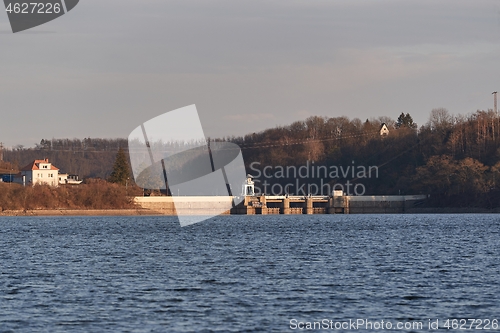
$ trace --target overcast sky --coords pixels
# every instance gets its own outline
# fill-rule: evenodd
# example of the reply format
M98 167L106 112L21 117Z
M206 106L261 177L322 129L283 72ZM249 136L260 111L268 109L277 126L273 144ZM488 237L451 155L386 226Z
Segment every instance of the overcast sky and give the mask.
M136 126L162 113L196 103L207 136L242 135L278 125L285 125L312 115L357 117L363 120L370 117L387 116L396 119L401 112L409 112L419 125L425 123L432 108L444 107L457 115L494 107L491 92L500 88L500 1L494 0L329 0L174 0L82 0L71 12L49 23L20 33L12 34L6 12L0 11L0 140L9 147L18 144L32 146L43 138L126 137Z

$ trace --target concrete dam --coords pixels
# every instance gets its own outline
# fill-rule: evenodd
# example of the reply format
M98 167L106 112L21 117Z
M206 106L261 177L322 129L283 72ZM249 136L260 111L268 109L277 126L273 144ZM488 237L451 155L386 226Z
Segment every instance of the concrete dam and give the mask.
M415 208L422 207L427 199L427 195L372 196L348 196L344 195L324 196L262 196L249 195L237 206L228 210L223 214L235 214L250 215L259 214L263 215L278 214L376 214L399 213L409 213ZM175 205L172 197L164 196L156 197L135 197L134 201L142 208L150 211L155 214L170 215L204 215L217 214L221 207L228 207L235 197L225 196L179 196L175 198Z

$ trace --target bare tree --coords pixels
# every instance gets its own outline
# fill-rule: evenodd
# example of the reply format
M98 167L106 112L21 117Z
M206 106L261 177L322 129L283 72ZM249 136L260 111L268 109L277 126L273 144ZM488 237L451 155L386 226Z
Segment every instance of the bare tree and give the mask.
M443 130L450 127L452 124L452 117L447 109L443 108L436 108L431 111L429 118L428 124L432 130L439 130L437 131Z

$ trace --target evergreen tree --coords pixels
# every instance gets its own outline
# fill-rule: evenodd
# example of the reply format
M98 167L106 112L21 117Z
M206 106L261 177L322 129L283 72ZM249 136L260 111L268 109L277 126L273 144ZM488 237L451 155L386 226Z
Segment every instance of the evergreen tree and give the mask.
M398 118L396 122L396 128L399 128L404 127L413 129L417 128L417 124L415 123L414 122L410 114L408 113L404 114L403 111Z
M117 153L115 161L112 172L108 180L113 183L117 183L125 186L130 176L130 171L127 157L123 149L120 147Z

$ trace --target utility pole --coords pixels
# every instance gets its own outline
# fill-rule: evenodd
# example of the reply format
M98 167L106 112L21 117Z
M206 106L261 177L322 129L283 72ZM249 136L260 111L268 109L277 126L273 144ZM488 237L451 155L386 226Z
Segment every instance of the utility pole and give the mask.
M497 116L498 116L497 103L497 91L495 91L492 93L494 96L494 111L496 115Z
M0 142L0 161L3 161L3 144L4 143Z
M497 120L497 131L499 131L499 133L498 133L500 136L500 120L498 117L497 100L497 91L495 91L492 93L494 96L494 108L495 116ZM493 127L493 139L495 142L495 135L494 137L495 131ZM493 125L494 121L494 119L492 122ZM497 136L498 138L498 134Z

